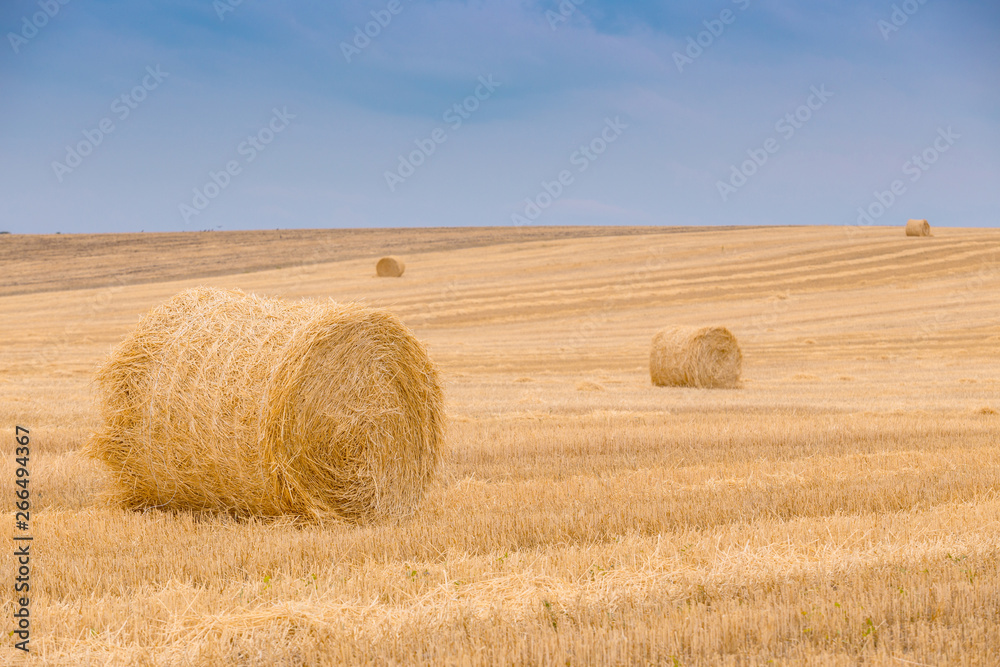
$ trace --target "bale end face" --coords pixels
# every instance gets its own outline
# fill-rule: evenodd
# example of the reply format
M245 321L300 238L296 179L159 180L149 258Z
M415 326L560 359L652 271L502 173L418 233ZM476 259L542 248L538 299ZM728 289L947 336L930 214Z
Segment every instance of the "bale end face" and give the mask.
M652 385L709 388L737 388L739 384L742 367L742 354L735 336L725 327L668 327L656 333L652 341L650 357L650 372Z
M914 236L918 237L927 236L931 236L930 225L926 219L910 219L907 223L905 232L907 236Z
M380 258L376 265L376 272L379 277L400 277L405 270L405 263L399 258L391 256Z

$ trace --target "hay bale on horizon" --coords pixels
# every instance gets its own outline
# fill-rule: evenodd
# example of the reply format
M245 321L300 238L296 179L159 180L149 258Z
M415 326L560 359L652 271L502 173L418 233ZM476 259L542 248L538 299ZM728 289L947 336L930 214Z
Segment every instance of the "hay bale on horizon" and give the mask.
M400 277L405 270L405 262L394 256L388 256L380 258L376 265L376 272L379 277Z
M906 236L931 236L930 225L926 219L911 219L907 221L906 230Z
M738 387L742 368L742 354L735 336L725 327L696 327L672 326L661 330L653 337L650 356L650 374L652 383L657 386L680 386L710 388L731 388Z
M108 497L121 507L224 512L240 517L290 515L310 519L333 517L358 523L405 516L416 508L440 461L443 420L442 396L436 371L423 346L396 317L385 311L329 301L289 302L231 291L198 287L181 293L149 312L113 351L98 375L103 426L87 443L88 453L108 465L117 480Z

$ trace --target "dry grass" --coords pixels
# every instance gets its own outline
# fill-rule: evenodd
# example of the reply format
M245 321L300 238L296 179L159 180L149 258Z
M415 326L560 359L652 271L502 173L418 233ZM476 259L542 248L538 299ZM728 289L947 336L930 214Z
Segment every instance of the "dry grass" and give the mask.
M277 271L219 279L218 285L289 296L331 296L389 307L425 342L440 369L449 420L448 453L417 514L397 522L356 526L331 521L316 525L163 512L126 512L94 503L107 474L77 451L86 433L100 425L88 384L99 361L151 306L197 281L126 287L104 300L85 290L0 298L0 412L5 423L32 427L35 555L32 654L27 661L5 648L0 661L37 665L570 664L757 665L992 665L1000 647L1000 420L995 411L1000 382L1000 268L997 231L939 229L933 246L899 244L897 229L790 229L534 242L427 254L409 281L374 281L368 254L301 272ZM742 391L663 390L648 385L649 321L730 322L745 354ZM9 557L0 564L2 614L10 619L13 569ZM11 438L0 445L0 477L13 477ZM7 509L0 530L11 535L13 516ZM583 378L606 391L577 391Z
M651 345L649 368L652 383L657 386L672 386L710 388L733 388L738 386L742 367L742 354L735 336L725 327L695 327L673 326L662 329L654 335Z
M605 391L605 387L599 383L587 380L577 382L576 387L577 391L590 392L601 391Z
M438 465L443 425L442 400L437 375L421 343L390 313L352 304L312 301L290 303L227 290L196 288L181 293L149 312L115 349L97 376L102 395L103 426L88 445L88 452L109 466L116 481L112 497L116 505L131 509L222 511L241 517L291 515L307 518L334 517L358 522L404 516L413 511Z
M911 219L907 221L906 230L906 236L930 236L931 234L930 225L926 219Z

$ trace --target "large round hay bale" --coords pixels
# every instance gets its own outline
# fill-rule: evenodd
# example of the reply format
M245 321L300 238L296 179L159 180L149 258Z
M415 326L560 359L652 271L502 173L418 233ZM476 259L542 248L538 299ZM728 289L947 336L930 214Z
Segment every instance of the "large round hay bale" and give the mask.
M415 509L439 462L443 420L442 396L435 368L422 345L396 317L385 311L329 301L289 302L218 289L200 288L184 291L148 313L114 350L98 375L103 425L87 444L90 454L110 466L116 482L109 495L122 507L220 511L240 516L334 517L358 523L403 516Z
M728 329L721 327L707 327L701 328L676 326L662 329L653 337L650 358L650 372L652 383L658 386L681 386L715 388L730 388L738 386L742 367L742 354L736 339Z
M399 258L392 256L388 256L380 258L376 265L376 272L379 277L400 277L403 273L405 269L405 263Z
M930 225L926 219L911 219L907 221L906 230L906 236L931 236Z

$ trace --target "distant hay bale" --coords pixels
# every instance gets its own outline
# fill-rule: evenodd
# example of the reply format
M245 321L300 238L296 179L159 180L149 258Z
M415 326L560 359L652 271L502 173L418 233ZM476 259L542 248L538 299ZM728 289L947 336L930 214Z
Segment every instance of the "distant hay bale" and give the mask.
M382 257L377 263L376 270L378 277L400 277L405 270L405 263L399 258L392 256Z
M115 349L98 374L103 426L87 443L88 453L108 465L117 479L109 497L122 507L226 512L236 516L293 516L311 519L330 517L365 523L411 514L439 464L443 422L442 396L436 372L422 345L396 317L385 311L329 301L288 302L230 291L198 287L181 293L149 312Z
M931 236L930 225L926 219L911 219L907 221L906 230L906 236Z
M738 386L742 367L742 354L736 339L728 329L721 327L707 327L701 328L676 326L666 328L656 333L652 341L650 357L650 372L652 383L657 386L682 386L712 388L730 388Z

